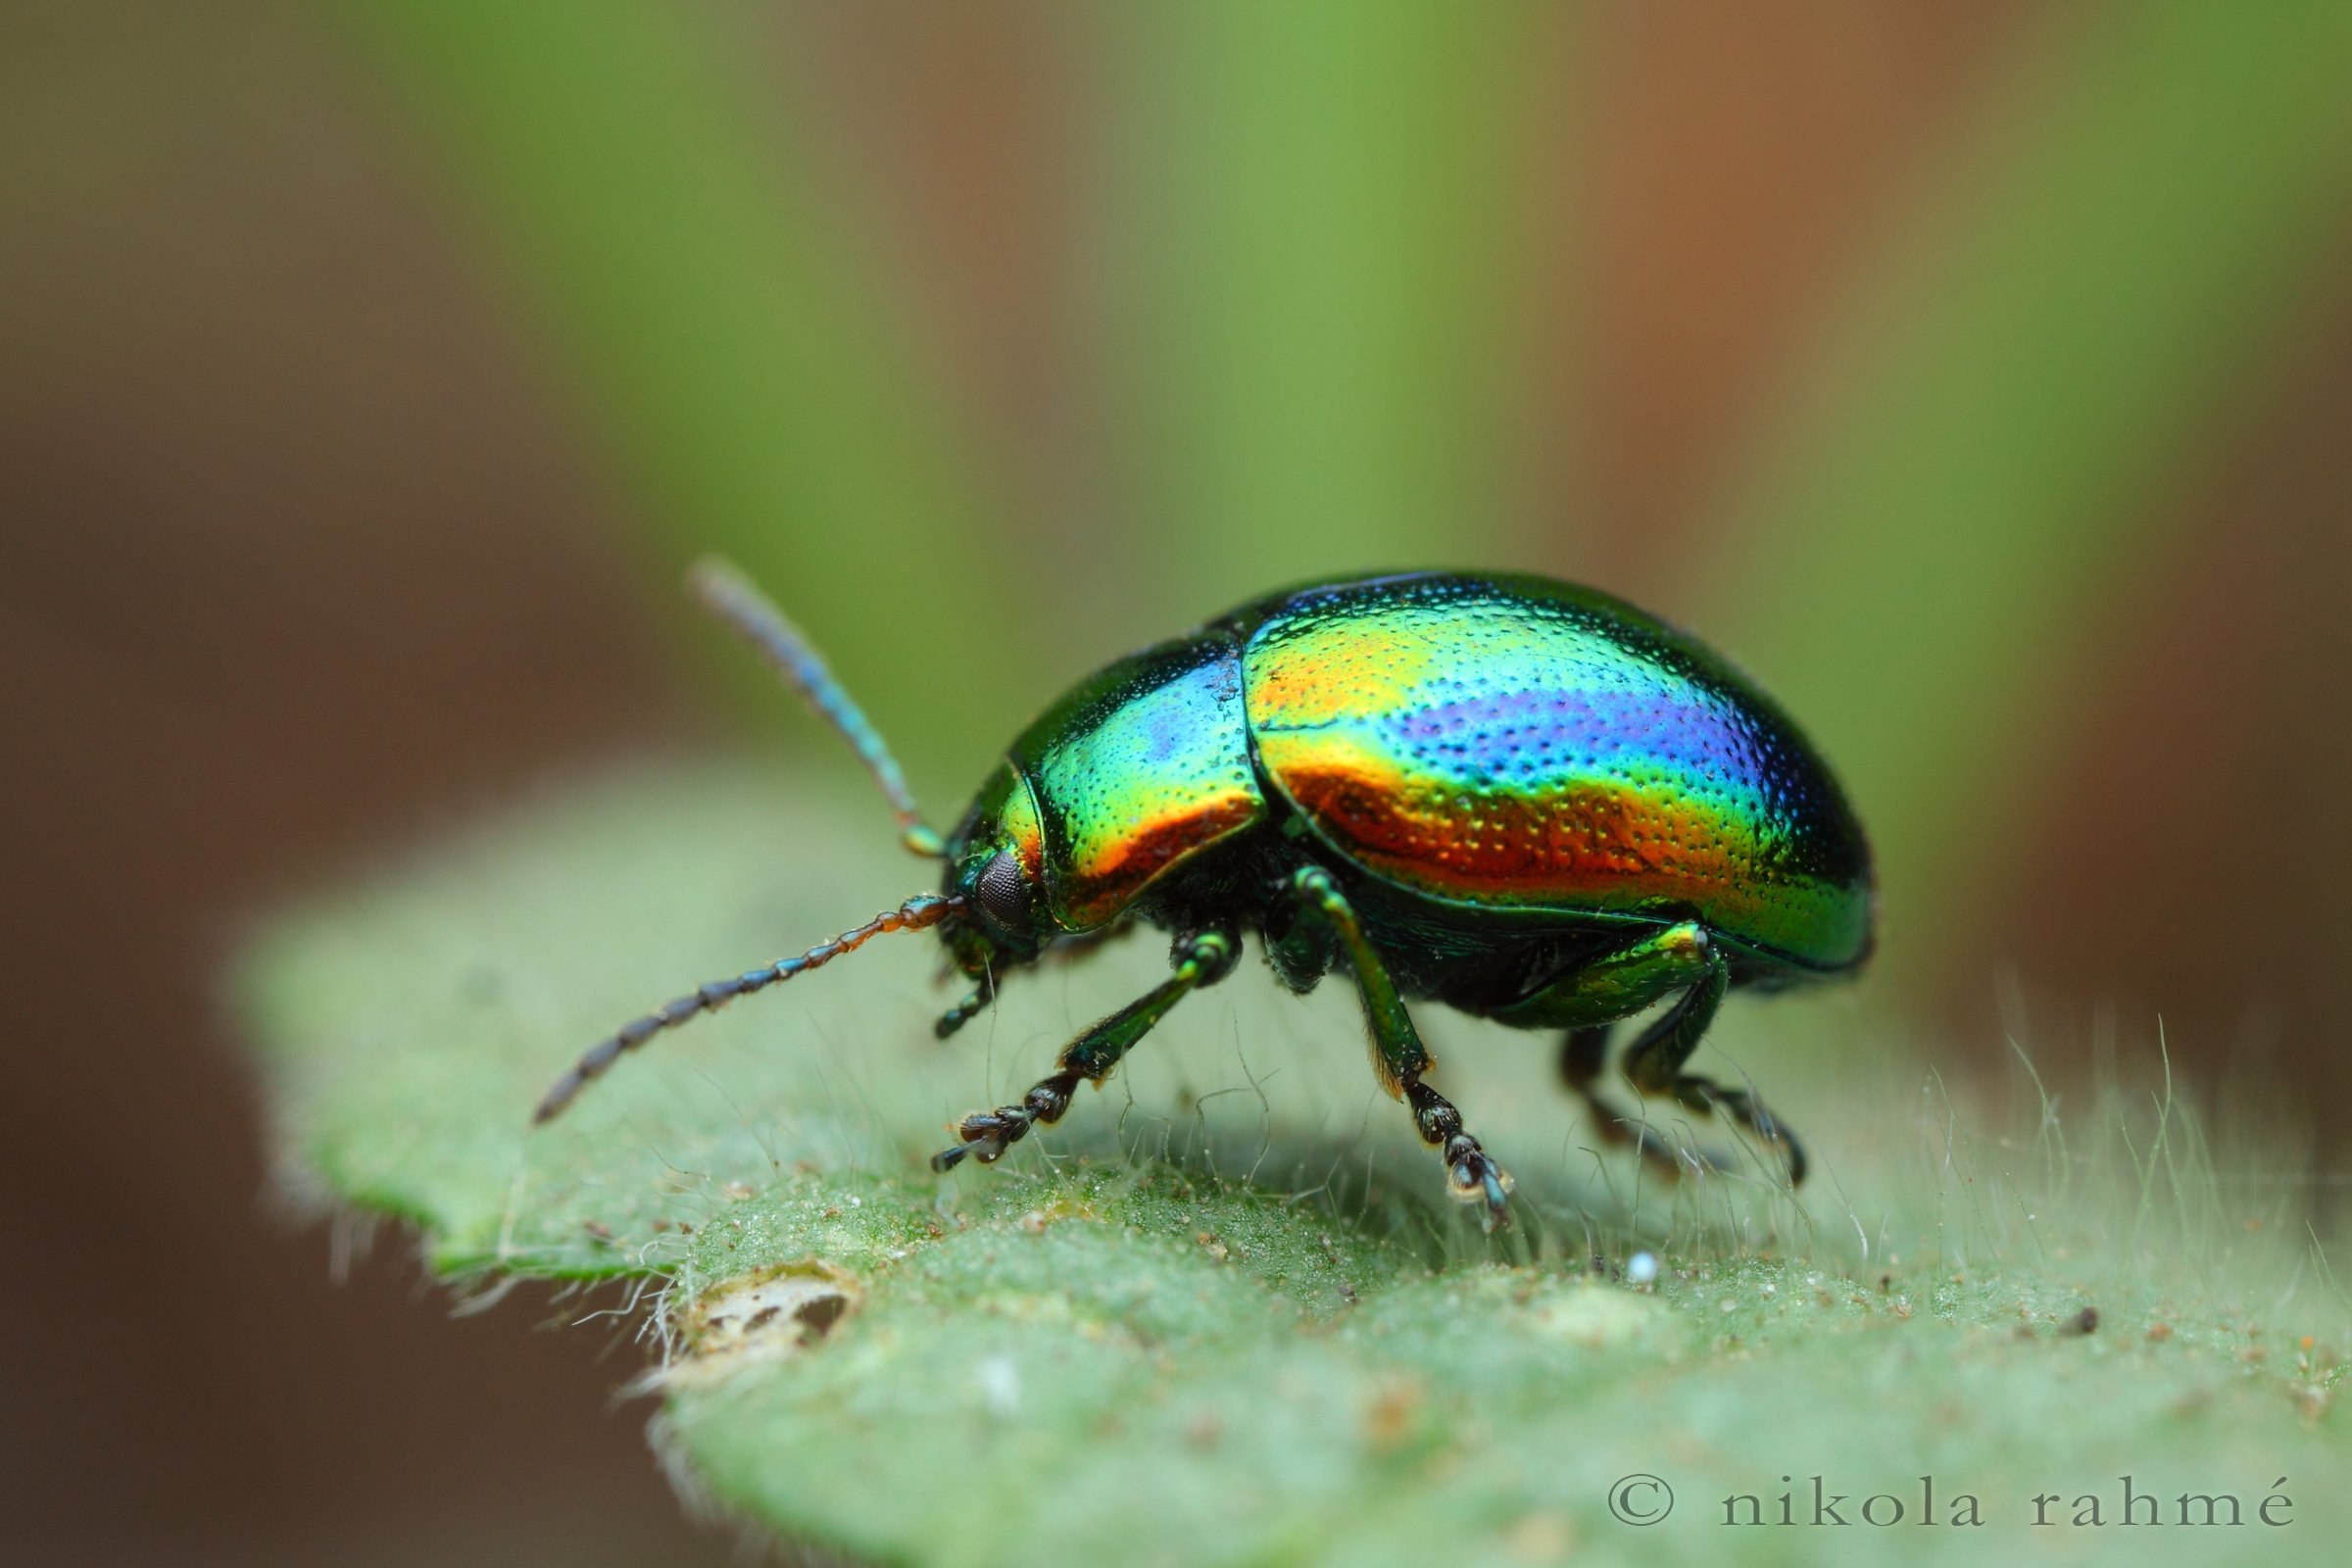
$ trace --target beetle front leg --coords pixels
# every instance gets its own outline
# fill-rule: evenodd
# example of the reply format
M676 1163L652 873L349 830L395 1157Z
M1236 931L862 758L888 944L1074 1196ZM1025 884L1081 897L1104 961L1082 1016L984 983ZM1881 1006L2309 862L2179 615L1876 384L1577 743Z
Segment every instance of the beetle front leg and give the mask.
M962 1143L933 1155L932 1168L945 1173L969 1156L989 1164L1027 1135L1034 1122L1057 1122L1081 1081L1102 1082L1127 1052L1191 990L1219 981L1231 972L1240 953L1236 932L1212 930L1180 937L1174 947L1172 976L1144 997L1096 1023L1065 1047L1058 1058L1056 1071L1034 1085L1019 1102L966 1117L956 1130Z
M1465 1129L1456 1106L1421 1080L1434 1064L1382 960L1363 931L1357 915L1328 871L1311 865L1297 873L1291 885L1304 918L1323 923L1352 967L1374 1049L1374 1067L1385 1090L1407 1104L1422 1140L1439 1149L1446 1163L1450 1195L1463 1201L1485 1201L1484 1229L1490 1233L1509 1222L1506 1203L1513 1180Z

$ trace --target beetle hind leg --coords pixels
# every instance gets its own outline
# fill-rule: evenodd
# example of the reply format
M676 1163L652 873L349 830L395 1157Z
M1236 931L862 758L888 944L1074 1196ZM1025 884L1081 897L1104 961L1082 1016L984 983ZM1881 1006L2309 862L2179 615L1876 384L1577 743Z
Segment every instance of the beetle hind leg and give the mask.
M1801 1145L1782 1122L1749 1091L1725 1087L1708 1078L1682 1070L1713 1019L1729 984L1729 967L1710 943L1705 948L1706 969L1663 1016L1650 1025L1627 1050L1623 1068L1631 1085L1643 1096L1670 1097L1689 1110L1704 1115L1719 1109L1781 1152L1788 1163L1790 1186L1801 1183L1809 1167Z
M1677 1180L1685 1173L1685 1161L1692 1156L1710 1168L1722 1168L1723 1158L1703 1149L1690 1156L1653 1131L1642 1119L1627 1114L1599 1091L1612 1031L1608 1024L1570 1030L1563 1043L1559 1066L1566 1086L1586 1102L1598 1138L1612 1147L1636 1148L1645 1162L1662 1175Z

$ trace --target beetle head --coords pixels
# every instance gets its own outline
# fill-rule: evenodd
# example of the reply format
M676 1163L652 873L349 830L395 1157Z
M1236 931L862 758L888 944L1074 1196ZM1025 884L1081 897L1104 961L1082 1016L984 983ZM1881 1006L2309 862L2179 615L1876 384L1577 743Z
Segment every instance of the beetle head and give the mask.
M987 1004L1002 970L1031 962L1059 932L1049 909L1043 882L1044 858L1041 821L1028 783L1008 760L993 772L958 827L949 837L944 851L946 891L959 908L940 925L941 937L955 968L975 982L977 990L940 1020L939 1033L948 1034Z
M945 848L947 893L966 906L963 923L981 933L992 950L1017 962L1030 960L1057 931L1045 900L1043 835L1040 815L1027 782L1010 761L1004 761L992 774Z

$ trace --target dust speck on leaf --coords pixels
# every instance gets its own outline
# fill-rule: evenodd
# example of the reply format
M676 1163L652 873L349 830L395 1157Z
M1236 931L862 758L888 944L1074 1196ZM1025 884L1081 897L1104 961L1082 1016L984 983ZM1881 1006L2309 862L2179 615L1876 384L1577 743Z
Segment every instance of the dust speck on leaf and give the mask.
M1003 1417L1010 1417L1018 1412L1021 1402L1021 1381L1017 1366L1009 1356L993 1355L982 1358L974 1367L974 1378L985 1403L992 1414Z

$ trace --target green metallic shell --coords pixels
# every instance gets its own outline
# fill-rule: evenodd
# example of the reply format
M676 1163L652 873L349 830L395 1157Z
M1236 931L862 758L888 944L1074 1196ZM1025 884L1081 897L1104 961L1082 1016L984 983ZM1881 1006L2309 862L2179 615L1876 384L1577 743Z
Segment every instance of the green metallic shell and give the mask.
M1043 883L1050 912L1063 931L1082 932L1113 920L1170 867L1263 819L1267 808L1250 761L1237 644L1199 636L1172 641L1113 663L1073 691L1032 724L1011 747L1010 760L1025 780L1042 823Z
M1061 699L1016 740L951 850L962 888L1000 847L1014 850L1057 930L1083 933L1119 917L1174 867L1289 808L1332 854L1395 887L1450 907L1540 919L1701 922L1738 949L1777 969L1833 972L1857 966L1871 948L1874 896L1870 856L1859 825L1820 757L1773 702L1704 645L1607 595L1539 577L1420 574L1305 586L1250 604L1190 634L1113 663Z
M1774 704L1721 659L1690 637L1606 595L1538 577L1467 577L1434 573L1298 589L1237 611L1216 629L1243 638L1247 714L1259 771L1333 850L1387 881L1448 904L1550 914L1702 920L1721 936L1774 962L1826 972L1857 965L1870 950L1873 898L1870 859L1859 825L1819 756Z

